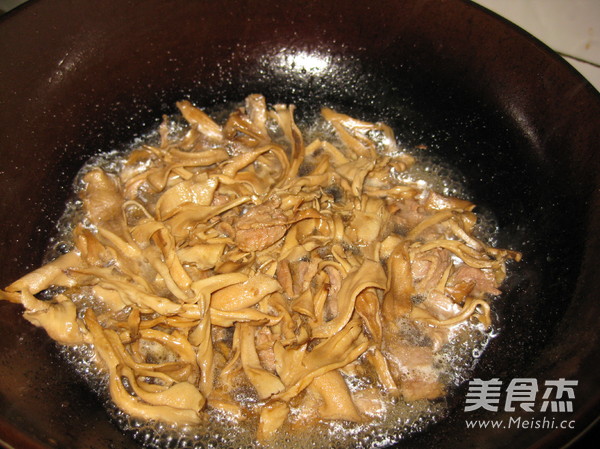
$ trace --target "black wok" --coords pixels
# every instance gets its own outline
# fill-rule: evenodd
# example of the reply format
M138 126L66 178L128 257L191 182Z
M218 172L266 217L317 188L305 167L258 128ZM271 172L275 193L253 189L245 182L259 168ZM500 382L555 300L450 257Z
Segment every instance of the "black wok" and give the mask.
M600 94L555 54L518 29L464 0L359 1L209 1L35 0L0 19L0 202L1 256L0 285L5 286L39 264L70 191L72 179L83 162L96 152L122 147L157 123L162 113L172 112L175 101L187 97L202 107L240 100L252 92L264 93L270 102L292 102L307 118L325 104L361 118L389 122L405 146L427 145L430 153L459 170L475 202L495 215L500 229L499 245L523 251L524 259L506 285L506 294L494 305L500 332L480 360L473 377L492 379L536 378L540 382L562 378L578 380L572 413L546 415L573 420L573 429L467 429L465 419L542 419L540 412L464 412L466 385L450 396L448 417L407 440L400 447L435 447L492 448L559 447L573 440L595 420L600 410L598 329L600 278L599 250ZM21 320L19 307L3 302L0 306L0 440L18 448L133 448L139 445L109 421L99 401L68 368L45 333Z

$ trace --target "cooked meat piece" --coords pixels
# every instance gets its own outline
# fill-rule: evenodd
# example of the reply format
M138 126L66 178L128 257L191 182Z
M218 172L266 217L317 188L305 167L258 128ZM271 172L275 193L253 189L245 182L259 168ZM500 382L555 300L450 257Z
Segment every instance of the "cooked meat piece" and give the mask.
M354 403L361 414L371 417L377 417L386 412L386 405L382 397L381 392L378 388L368 388L352 394L352 398Z
M441 383L437 381L432 381L424 379L407 379L401 382L400 390L404 399L408 402L410 402L422 399L435 399L444 395L444 389Z
M411 265L415 287L415 292L418 294L427 292L436 287L438 283L451 263L450 252L444 249L436 248L432 250L418 253Z
M472 291L472 296L479 296L483 294L500 295L501 293L496 282L493 272L487 270L474 268L464 264L459 267L451 278L451 284L456 285L460 283L468 283L466 284L474 283L474 287Z
M460 313L461 308L448 296L436 290L431 290L423 301L420 306L424 308L438 320L445 320L453 317Z
M114 232L119 232L122 220L121 207L123 200L118 183L118 181L100 169L94 169L86 174L83 179L85 183L85 188L81 195L84 208L88 215L90 222L97 226L102 226L107 228Z
M241 250L250 252L259 251L268 247L275 243L283 237L287 230L287 216L279 209L268 203L250 207L237 221L234 225L235 231L234 241Z
M433 353L432 348L424 346L414 346L406 344L397 338L395 339L388 334L385 339L384 353L390 364L390 369L395 378L399 378L406 374L410 371L421 368L426 368L431 366L433 362Z
M398 201L396 201L389 206L390 212L393 213L392 217L393 222L398 230L401 231L407 232L418 224L425 218L427 213L424 208L417 199L412 198L409 198Z

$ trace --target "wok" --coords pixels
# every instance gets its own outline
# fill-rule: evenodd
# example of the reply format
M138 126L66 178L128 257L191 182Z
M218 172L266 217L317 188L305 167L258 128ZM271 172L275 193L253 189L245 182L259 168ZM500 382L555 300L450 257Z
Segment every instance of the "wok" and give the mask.
M584 79L545 46L512 25L464 0L437 0L358 2L340 0L335 2L254 0L236 1L45 0L33 1L0 19L0 166L1 286L5 286L39 264L70 192L73 177L86 158L101 151L122 147L156 124L162 113L173 112L176 100L188 97L201 107L242 100L248 93L263 93L269 101L295 103L306 118L324 104L366 120L380 120L392 125L404 146L426 145L431 154L458 170L475 202L498 219L498 245L521 250L524 257L505 286L506 294L493 306L501 332L481 358L472 377L491 379L535 378L541 383L562 378L578 380L572 411L548 416L573 420L573 429L467 429L465 419L542 418L541 412L465 411L465 384L448 398L448 417L403 441L401 447L523 448L528 447L559 447L573 440L592 423L599 413L598 329L600 278L599 250L600 96ZM3 302L0 306L0 440L18 448L134 448L140 445L109 421L100 402L66 365L45 333L22 320L17 306Z

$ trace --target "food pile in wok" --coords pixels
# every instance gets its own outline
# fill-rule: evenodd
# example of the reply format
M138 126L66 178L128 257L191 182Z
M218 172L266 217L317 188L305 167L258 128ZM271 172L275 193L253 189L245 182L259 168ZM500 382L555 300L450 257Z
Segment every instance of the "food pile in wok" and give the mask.
M173 132L170 118L165 118L155 144L143 144L124 155L116 170L87 166L79 192L80 210L73 221L70 250L6 287L0 297L24 305L24 317L63 345L92 345L100 367L106 372L111 400L124 412L138 418L188 425L200 424L209 410L218 410L237 423L258 416L257 439L268 440L283 426L296 429L331 420L366 422L384 415L396 397L408 402L444 396L446 387L434 365L435 356L449 341L449 329L467 322L491 325L489 296L499 295L509 259L520 260L518 252L494 248L476 235L477 217L471 202L437 193L422 183L401 180L416 160L398 147L392 130L384 124L364 122L324 107L320 114L332 133L306 141L294 120L294 106L278 104L268 109L264 96L252 95L220 125L186 100L177 104L186 125L185 132Z

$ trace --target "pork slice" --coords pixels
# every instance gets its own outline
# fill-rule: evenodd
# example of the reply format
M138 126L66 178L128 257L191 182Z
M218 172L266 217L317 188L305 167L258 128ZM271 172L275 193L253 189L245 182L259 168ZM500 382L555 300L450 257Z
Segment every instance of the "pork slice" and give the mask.
M286 233L288 220L285 214L279 209L268 203L251 207L234 223L235 233L235 242L242 251L252 252L259 251L268 247L280 240Z
M446 320L459 314L461 310L460 306L455 303L450 297L436 290L431 290L427 295L425 300L419 305L424 308L438 320Z
M500 295L501 291L497 288L498 286L493 273L491 271L487 271L465 265L460 265L451 278L452 285L457 285L461 283L469 284L474 283L474 286L471 294L476 297L485 294L496 295Z
M416 258L411 265L413 276L415 280L415 290L417 294L427 294L428 291L435 288L447 269L451 262L449 251L440 248L436 248L431 250L417 254Z
M425 379L421 378L410 378L402 381L400 388L401 393L406 401L410 402L422 399L429 399L427 400L435 399L444 395L444 389L442 384L436 380Z

